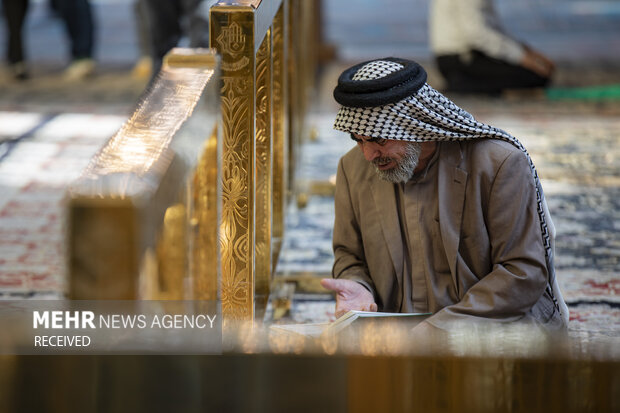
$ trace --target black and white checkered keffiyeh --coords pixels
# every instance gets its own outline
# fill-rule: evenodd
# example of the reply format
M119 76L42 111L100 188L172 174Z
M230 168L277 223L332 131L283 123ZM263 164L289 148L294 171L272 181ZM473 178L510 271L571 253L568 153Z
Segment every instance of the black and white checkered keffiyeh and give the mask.
M360 64L344 72L334 93L336 100L343 105L340 109L335 120L334 129L370 137L416 142L437 141L456 141L483 138L499 139L509 142L524 153L529 163L537 192L537 206L549 277L547 291L554 301L559 311L559 306L555 297L553 286L555 277L553 247L547 222L550 222L543 191L536 169L528 153L520 141L505 131L476 121L472 115L459 107L425 82L426 76L424 72L423 81L418 82L417 91L400 100L396 92L401 84L402 79L394 79L396 74L414 64L423 71L417 63L401 59L385 58ZM368 94L380 94L381 105L368 105L373 99ZM355 89L356 81L360 86L360 99L356 94ZM378 84L382 79L386 79L382 93ZM370 88L365 86L365 82L371 82ZM390 99L390 94L397 97Z

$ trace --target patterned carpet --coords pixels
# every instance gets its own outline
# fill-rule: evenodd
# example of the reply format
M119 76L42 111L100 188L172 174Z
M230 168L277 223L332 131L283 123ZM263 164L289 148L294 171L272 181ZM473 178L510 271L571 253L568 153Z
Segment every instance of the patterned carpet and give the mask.
M63 244L64 206L63 201L66 186L78 176L100 145L118 129L126 118L116 115L68 114L56 115L41 115L28 113L0 112L0 131L12 133L0 142L0 295L4 297L60 297L65 288L65 268Z

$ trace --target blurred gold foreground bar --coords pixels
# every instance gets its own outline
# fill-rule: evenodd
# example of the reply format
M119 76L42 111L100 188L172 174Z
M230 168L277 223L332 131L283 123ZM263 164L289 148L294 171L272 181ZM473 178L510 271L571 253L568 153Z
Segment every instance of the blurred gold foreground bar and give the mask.
M219 60L210 49L174 49L167 57L161 71L131 117L95 156L83 174L68 190L68 245L71 299L216 299L220 271L219 264L218 229L221 214L220 163L221 146L217 131L220 120L219 89Z

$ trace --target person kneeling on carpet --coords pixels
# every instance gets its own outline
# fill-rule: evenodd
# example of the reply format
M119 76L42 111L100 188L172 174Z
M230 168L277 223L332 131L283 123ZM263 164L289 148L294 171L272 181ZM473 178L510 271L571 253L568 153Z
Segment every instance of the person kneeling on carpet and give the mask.
M348 133L357 145L340 159L336 180L333 279L322 279L322 286L337 293L336 317L352 310L433 313L428 319L413 329L419 331L435 327L448 330L454 322L491 320L498 322L529 321L549 331L567 329L568 311L558 287L554 269L554 229L537 172L527 151L519 141L507 132L480 122L426 83L426 72L418 63L400 58L383 58L356 65L343 72L334 91L335 100L341 105L333 128Z

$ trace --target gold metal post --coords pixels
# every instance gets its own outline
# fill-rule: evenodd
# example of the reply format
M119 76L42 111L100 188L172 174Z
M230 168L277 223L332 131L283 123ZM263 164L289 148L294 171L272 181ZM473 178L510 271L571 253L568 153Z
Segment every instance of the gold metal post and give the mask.
M256 254L256 271L255 294L268 297L270 290L270 284L272 272L272 252L271 248L272 228L273 182L274 173L273 168L272 133L272 69L271 30L268 30L256 55L256 135Z
M301 141L304 117L314 63L308 39L311 39L313 6L297 0L221 1L211 8L211 45L222 55L223 175L223 217L221 239L223 273L222 284L222 307L224 320L254 320L263 311L284 231L284 213L293 177L294 161L299 155L295 148Z

